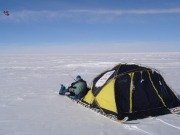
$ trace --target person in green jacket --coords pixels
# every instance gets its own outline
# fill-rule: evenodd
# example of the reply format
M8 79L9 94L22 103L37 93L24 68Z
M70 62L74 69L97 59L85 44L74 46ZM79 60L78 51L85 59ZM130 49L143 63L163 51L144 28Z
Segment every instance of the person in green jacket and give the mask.
M74 99L81 99L86 95L88 90L86 81L83 80L79 74L76 78L76 81L72 83L70 87L68 87L68 89L70 93L70 97Z
M80 75L78 75L75 80L76 81L72 83L71 86L70 85L67 89L62 83L60 86L59 95L64 95L68 96L73 99L82 99L87 93L89 89L87 86L87 85L86 81L83 80Z

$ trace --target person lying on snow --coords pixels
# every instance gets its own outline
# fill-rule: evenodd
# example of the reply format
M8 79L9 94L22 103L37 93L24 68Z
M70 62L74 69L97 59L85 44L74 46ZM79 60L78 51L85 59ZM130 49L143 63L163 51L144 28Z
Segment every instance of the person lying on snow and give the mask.
M83 80L80 75L78 75L75 80L77 80L70 85L72 86L70 86L66 89L64 85L62 83L61 86L59 93L61 95L65 95L69 96L73 99L81 99L86 95L88 90L86 81Z

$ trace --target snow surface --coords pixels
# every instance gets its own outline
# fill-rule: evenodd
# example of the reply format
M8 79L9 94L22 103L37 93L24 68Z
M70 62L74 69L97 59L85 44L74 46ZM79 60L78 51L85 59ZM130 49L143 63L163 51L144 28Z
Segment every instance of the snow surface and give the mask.
M82 107L74 103L62 96L58 95L59 88L61 83L65 84L67 86L72 82L74 77L78 74L82 76L87 81L89 85L94 77L103 71L110 68L119 63L134 63L148 66L159 70L164 77L167 83L180 95L180 53L125 53L123 54L103 54L81 55L74 55L70 56L62 55L1 55L0 58L0 135L132 135L180 135L180 115L171 114L157 117L153 117L126 122L125 124L116 123Z

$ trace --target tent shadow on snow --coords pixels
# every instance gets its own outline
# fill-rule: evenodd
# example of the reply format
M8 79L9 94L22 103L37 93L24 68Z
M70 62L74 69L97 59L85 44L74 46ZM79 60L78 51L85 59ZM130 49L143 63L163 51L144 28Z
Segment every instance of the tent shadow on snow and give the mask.
M170 113L170 109L179 106L180 104L178 97L180 98L180 95L177 96L172 90L166 83L162 76L157 70L150 68L134 64L119 64L112 68L108 70L101 73L93 79L92 84L90 89L81 102L84 102L92 107L97 108L101 110L107 114L111 114L115 115L119 120L127 116L128 116L130 121L131 120L142 118L145 118L151 116L155 116L162 115Z

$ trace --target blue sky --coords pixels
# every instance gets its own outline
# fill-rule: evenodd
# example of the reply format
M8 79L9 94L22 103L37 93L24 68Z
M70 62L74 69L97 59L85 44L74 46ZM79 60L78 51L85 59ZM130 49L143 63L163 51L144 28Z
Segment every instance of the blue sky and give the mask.
M96 53L100 52L107 53L109 52L113 53L130 52L162 52L173 51L180 52L180 0L0 0L0 8L1 12L0 17L0 53L57 53L87 53L92 52ZM5 16L2 12L7 9L10 13L10 16Z

